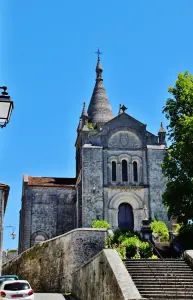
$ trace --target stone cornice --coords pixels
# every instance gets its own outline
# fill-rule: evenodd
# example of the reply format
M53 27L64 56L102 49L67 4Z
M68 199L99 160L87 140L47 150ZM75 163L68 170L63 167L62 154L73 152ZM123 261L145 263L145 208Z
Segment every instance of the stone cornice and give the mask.
M127 191L134 190L139 190L150 187L148 185L132 186L121 186L123 185L115 186L107 185L103 187L106 189L121 190Z

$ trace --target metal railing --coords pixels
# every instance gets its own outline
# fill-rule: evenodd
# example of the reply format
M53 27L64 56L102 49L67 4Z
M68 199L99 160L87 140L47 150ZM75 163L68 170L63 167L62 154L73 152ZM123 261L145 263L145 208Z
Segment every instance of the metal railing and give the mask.
M188 294L189 298L193 298L192 297L188 292L187 294L187 289L186 285L184 285L182 281L179 280L173 272L169 265L167 263L165 259L164 261L164 259L160 253L150 240L148 240L149 243L153 248L156 252L160 258L164 263L166 265L167 281L168 284L168 268L170 271L170 275L171 273L173 277L174 275L175 280L175 284L176 294L177 297L177 281L184 287L185 297L186 300Z

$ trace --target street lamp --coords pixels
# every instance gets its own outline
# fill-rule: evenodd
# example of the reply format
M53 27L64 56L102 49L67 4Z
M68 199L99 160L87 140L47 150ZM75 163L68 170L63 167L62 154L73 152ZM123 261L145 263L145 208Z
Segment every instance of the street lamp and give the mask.
M11 235L12 239L15 239L16 235L15 231L16 227L14 226L4 226L4 228L12 228L12 232Z
M5 86L1 86L0 89L2 89L3 90L0 96L0 128L2 128L6 126L9 122L13 108L14 107L13 102L7 92L6 93L7 87Z

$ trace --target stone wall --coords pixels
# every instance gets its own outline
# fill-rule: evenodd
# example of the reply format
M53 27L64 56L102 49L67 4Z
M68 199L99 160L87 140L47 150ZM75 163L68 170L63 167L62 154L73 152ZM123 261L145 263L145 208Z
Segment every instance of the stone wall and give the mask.
M4 251L6 250L2 251L2 263L4 264L9 261L17 257L18 255L18 249L10 249L6 251Z
M131 277L127 271L123 263L118 254L115 250L109 249L105 249L94 257L86 264L74 273L72 277L72 294L76 295L81 300L120 300L137 299L141 299L141 296L138 291Z
M75 229L70 232L39 244L27 250L11 261L3 265L3 274L17 274L22 279L29 280L35 292L57 292L62 293L71 291L72 275L74 272L104 248L104 244L106 232L106 229L91 229Z
M22 199L22 207L20 215L20 232L19 253L20 253L33 246L35 242L36 236L42 237L42 239L49 239L59 235L67 232L75 228L76 219L75 208L75 201L76 193L75 188L69 187L27 187L24 191Z
M89 145L84 145L82 149L82 221L83 219L82 227L90 227L93 220L98 219L104 219L103 210L103 158L102 147L93 146Z
M148 170L149 190L150 210L150 214L153 219L156 217L161 221L162 220L166 222L168 221L167 214L167 213L162 202L162 195L165 189L165 182L161 166L165 154L165 150L160 147L162 146L152 146L152 148L148 149L147 153L148 161Z

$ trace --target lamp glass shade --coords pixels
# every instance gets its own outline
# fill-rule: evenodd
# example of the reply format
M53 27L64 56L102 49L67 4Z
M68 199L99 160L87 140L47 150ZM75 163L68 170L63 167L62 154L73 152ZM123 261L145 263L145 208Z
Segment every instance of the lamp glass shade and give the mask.
M4 126L9 122L11 115L13 107L13 103L10 99L10 97L8 97L0 96L0 126Z

